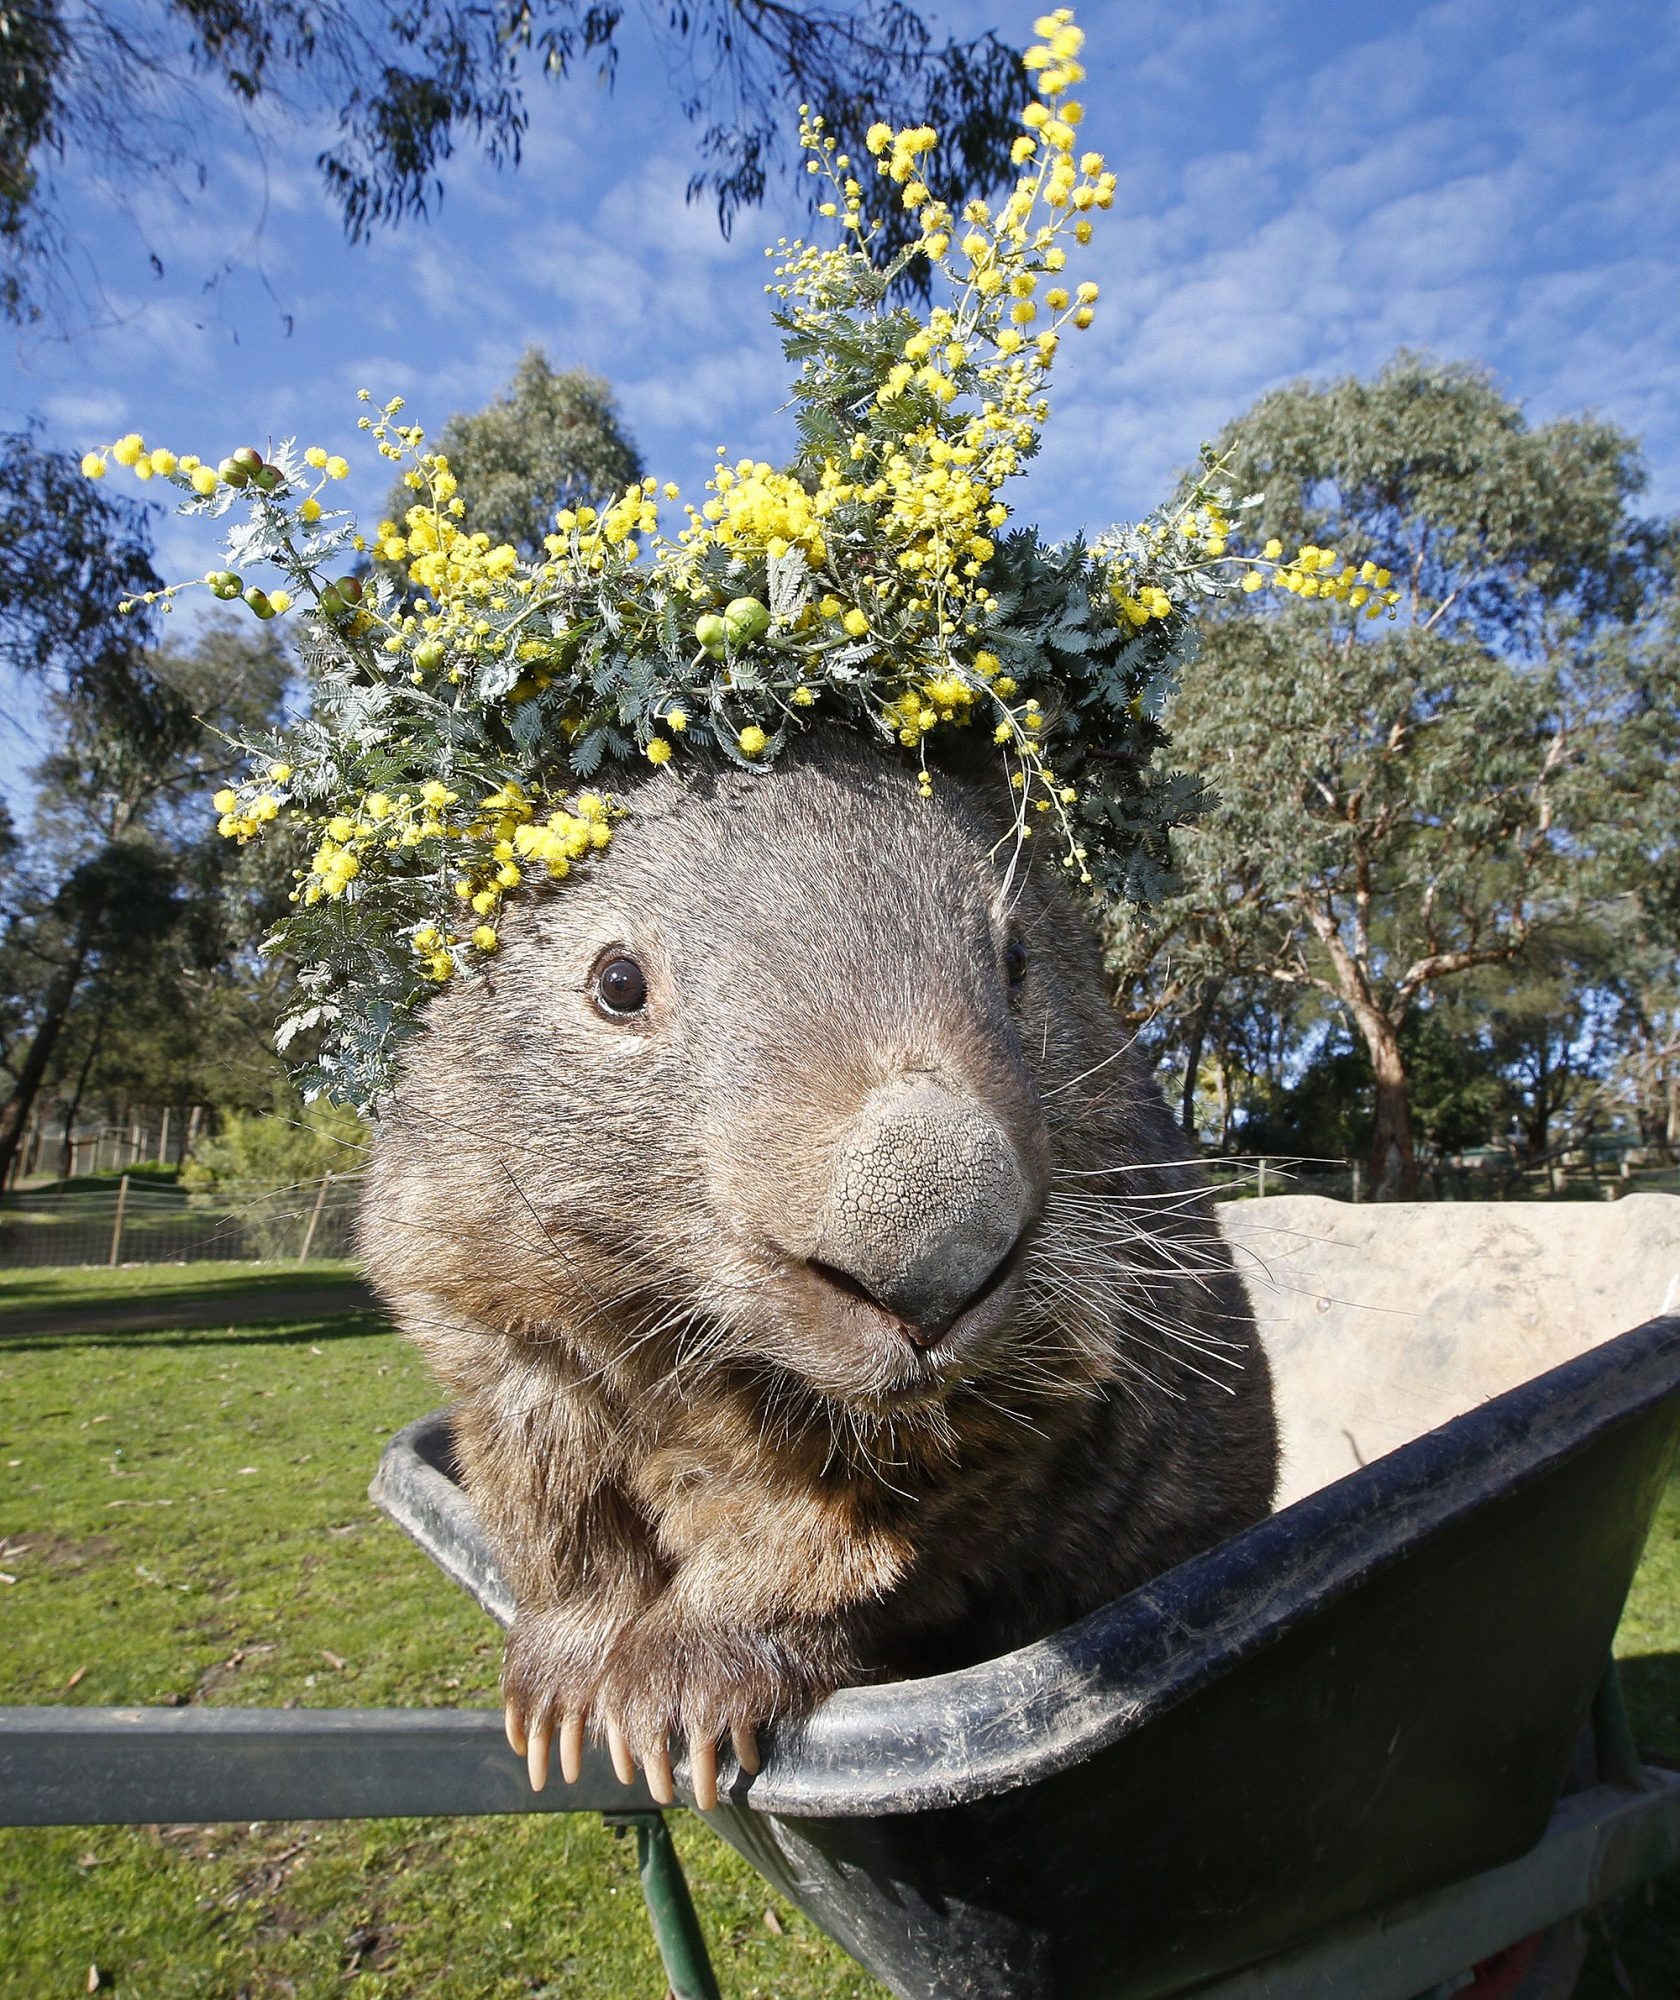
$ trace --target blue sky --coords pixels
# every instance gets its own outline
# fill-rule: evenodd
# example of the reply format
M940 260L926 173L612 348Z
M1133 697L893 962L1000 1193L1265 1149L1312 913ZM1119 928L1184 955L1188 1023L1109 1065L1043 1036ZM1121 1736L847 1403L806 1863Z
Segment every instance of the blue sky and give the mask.
M1090 36L1085 134L1120 174L1120 199L1088 255L1104 296L1096 326L1060 359L1047 448L1013 499L1053 533L1135 515L1161 499L1198 444L1270 386L1298 377L1373 371L1402 344L1485 363L1536 420L1589 408L1643 437L1656 509L1680 504L1680 5L1471 4L1342 8L1269 0L1106 1L1079 9ZM22 332L4 353L0 422L41 418L49 441L80 449L130 429L203 456L300 432L356 457L356 389L402 394L431 426L497 391L527 343L609 377L650 469L696 489L717 446L774 457L785 447L784 372L763 297L764 243L807 226L792 177L724 243L709 207L683 201L695 154L661 58L632 9L615 92L584 75L536 91L524 167L503 175L462 158L437 217L348 247L313 171L316 138L276 124L254 139L229 121L216 139L208 188L187 198L161 182L123 195L70 177L83 302L63 330ZM956 33L989 26L1024 44L1035 5L965 3L923 9ZM200 573L213 555L201 527L159 521L163 565L170 574ZM364 454L353 497L376 508L386 481Z

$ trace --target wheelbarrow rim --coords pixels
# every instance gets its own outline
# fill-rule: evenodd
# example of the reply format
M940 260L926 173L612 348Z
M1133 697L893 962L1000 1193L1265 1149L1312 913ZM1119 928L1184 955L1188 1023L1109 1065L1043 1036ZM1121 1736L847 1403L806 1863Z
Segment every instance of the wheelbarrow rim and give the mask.
M1405 1556L1421 1539L1524 1489L1615 1427L1633 1420L1680 1385L1680 1315L1650 1320L1400 1446L1052 1635L972 1667L937 1676L841 1689L809 1716L772 1732L763 1770L726 1786L726 1805L787 1818L887 1817L957 1806L1030 1786L1087 1760L1217 1680L1320 1609ZM372 1488L373 1498L501 1623L511 1622L513 1600L450 1468L449 1411L440 1409L391 1439Z
M761 1774L732 1788L729 1802L784 1817L877 1817L953 1806L1028 1786L1087 1759L1223 1675L1312 1612L1398 1559L1421 1538L1521 1490L1603 1434L1659 1402L1680 1381L1680 1315L1644 1323L1399 1447L1043 1640L956 1673L841 1690L795 1729L783 1728Z

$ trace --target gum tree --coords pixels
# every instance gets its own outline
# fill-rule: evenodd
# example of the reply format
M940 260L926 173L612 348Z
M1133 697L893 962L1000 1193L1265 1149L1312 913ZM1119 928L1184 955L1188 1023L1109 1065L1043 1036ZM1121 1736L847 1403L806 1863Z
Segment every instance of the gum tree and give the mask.
M1615 703L1621 722L1616 741L1617 788L1623 808L1607 819L1601 836L1610 888L1615 891L1621 948L1615 983L1622 1008L1623 1041L1618 1080L1624 1102L1642 1139L1672 1158L1680 1148L1680 528L1673 523L1661 549L1650 615L1636 627L1610 634L1594 656L1606 699Z
M1183 886L1157 909L1117 911L1110 931L1115 967L1134 980L1153 967L1187 1023L1210 982L1239 975L1325 996L1357 1032L1376 1078L1371 1180L1379 1194L1412 1194L1417 1170L1402 1027L1445 980L1515 958L1538 933L1567 922L1603 887L1597 830L1629 794L1612 752L1620 716L1601 679L1577 670L1594 637L1638 616L1648 584L1652 537L1630 511L1642 479L1633 442L1611 426L1584 417L1533 427L1479 370L1402 354L1376 380L1293 386L1265 396L1222 440L1238 490L1259 495L1260 532L1391 567L1403 595L1393 621L1343 615L1307 619L1287 600L1212 620L1167 712L1174 759L1206 778L1217 796L1207 816L1174 840Z
M42 702L51 751L36 765L34 818L25 839L5 820L6 881L0 904L0 1069L11 1085L0 1111L0 1186L35 1106L71 1051L85 1084L114 1024L151 1020L161 1036L197 1010L202 1045L203 1000L218 984L208 976L272 918L277 885L242 882L206 811L206 795L243 754L229 738L274 720L289 668L273 637L211 623L182 649L161 647L143 594L157 587L143 514L89 484L71 460L39 451L28 433L0 440L0 664ZM142 594L132 613L117 611L124 590Z
M606 504L642 475L641 455L623 426L609 383L582 370L554 370L541 349L528 348L506 390L479 411L451 416L438 443L471 503L471 525L498 542L509 542L528 558L538 557L558 509ZM387 503L387 513L399 523L416 495L399 483Z

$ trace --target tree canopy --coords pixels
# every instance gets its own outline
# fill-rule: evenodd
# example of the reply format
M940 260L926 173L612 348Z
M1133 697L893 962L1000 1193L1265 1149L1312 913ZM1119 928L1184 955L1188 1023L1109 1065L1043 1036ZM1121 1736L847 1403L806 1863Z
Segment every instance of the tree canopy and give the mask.
M1217 797L1207 817L1175 839L1184 885L1156 909L1115 912L1112 952L1124 976L1151 971L1160 1004L1177 1010L1190 1036L1220 994L1247 981L1321 995L1360 1038L1376 1076L1372 1175L1392 1192L1415 1185L1413 1128L1403 1028L1441 981L1512 960L1540 934L1572 921L1604 887L1602 825L1637 810L1638 794L1616 753L1622 705L1606 676L1582 670L1596 640L1637 617L1649 591L1660 537L1632 511L1642 479L1633 440L1589 417L1533 427L1479 370L1402 355L1374 381L1292 386L1263 398L1221 441L1239 489L1259 495L1257 531L1391 567L1405 594L1396 624L1304 617L1292 606L1213 619L1167 710L1174 758L1207 778Z
M208 178L214 164L207 115L217 105L278 110L303 123L331 117L338 129L316 163L352 241L436 205L458 146L473 147L498 166L517 165L530 117L531 85L591 65L610 82L618 65L625 8L609 0L341 0L44 0L0 8L0 310L17 320L40 312L43 271L61 267L68 244L55 181L68 162L83 159L120 186L172 171L184 186ZM804 101L854 155L875 118L903 125L929 117L945 134L933 195L997 186L1011 171L1009 150L1027 88L1016 53L991 34L940 41L907 0L685 0L647 15L700 153L688 196L711 199L726 236L742 207L757 204L781 161L789 110ZM915 223L895 207L888 227L904 233Z
M270 1041L274 981L284 973L259 959L251 948L289 889L288 854L240 857L215 836L207 795L241 760L236 738L274 719L290 682L291 664L270 631L220 622L205 625L184 647L153 649L148 668L171 694L182 724L169 740L138 744L111 712L67 693L54 698L56 746L36 767L37 799L30 839L20 843L0 906L0 1064L13 1086L0 1114L0 1183L41 1091L58 1084L74 1113L85 1092L122 1084L144 1100L176 1102L265 1094L275 1070Z
M119 604L163 587L151 561L151 542L144 508L105 493L82 476L74 458L43 449L33 429L0 434L0 678L16 677L105 713L134 744L157 745L187 720L180 701L156 678L145 649L153 624L144 602L125 614ZM0 692L0 715L13 719L6 690Z
M291 664L270 632L222 623L203 626L184 647L158 645L158 622L143 600L125 614L118 607L125 594L157 589L145 511L105 497L68 458L44 451L28 431L0 439L0 672L32 683L49 719L52 748L35 766L36 803L26 839L6 816L7 875L0 903L0 1066L12 1081L0 1118L0 1185L40 1091L74 1064L73 1104L105 1055L125 1043L131 1061L148 1027L150 1054L138 1065L156 1079L171 1066L215 1063L213 1022L231 1019L229 968L283 891L278 881L260 881L216 838L204 804L216 781L242 760L235 739L274 718L284 697Z

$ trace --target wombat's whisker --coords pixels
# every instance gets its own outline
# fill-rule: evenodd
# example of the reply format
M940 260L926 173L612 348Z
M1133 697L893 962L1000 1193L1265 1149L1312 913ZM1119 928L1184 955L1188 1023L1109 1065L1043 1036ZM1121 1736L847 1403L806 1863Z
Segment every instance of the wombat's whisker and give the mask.
M1054 1234L1060 1244L1077 1243L1082 1250L1098 1254L1108 1253L1116 1263L1132 1269L1196 1280L1207 1274L1228 1274L1229 1266L1219 1254L1221 1247L1189 1232L1178 1233L1165 1226L1153 1232L1140 1226L1138 1218L1114 1210L1082 1212L1061 1209L1054 1218Z
M1167 1258L1163 1255L1151 1255L1147 1262L1134 1261L1129 1252L1136 1246L1132 1240L1107 1234L1083 1235L1070 1229L1066 1240L1105 1265L1117 1281L1138 1289L1178 1289L1186 1284L1198 1292L1211 1295L1224 1274L1219 1265Z
M967 1396L1006 1420L1042 1438L1047 1438L1049 1434L1023 1411L997 1398L989 1396L972 1383L965 1388Z
M1065 1268L1058 1268L1054 1273L1063 1296L1078 1298L1092 1310L1108 1312L1114 1333L1228 1391L1231 1386L1206 1373L1191 1363L1148 1340L1136 1330L1139 1324L1201 1354L1207 1360L1241 1370L1242 1363L1225 1354L1209 1351L1175 1325L1123 1296Z
M1060 1218L1066 1234L1079 1236L1088 1243L1141 1246L1162 1265L1186 1276L1195 1271L1229 1272L1229 1262L1224 1241L1217 1233L1192 1229L1159 1227L1163 1219L1174 1211L1159 1209L1140 1217L1130 1211L1127 1203L1117 1198L1081 1204L1083 1198L1052 1195L1046 1209ZM1207 1253L1203 1262L1193 1265L1181 1261L1185 1256Z
M1072 1077L1043 1092L1045 1099L1053 1099L1077 1087L1090 1077L1108 1068L1111 1064L1124 1058L1131 1050L1137 1038L1135 1033L1129 1036L1106 1055Z
M900 1485L888 1476L889 1465L894 1469L902 1469L902 1461L887 1459L871 1451L861 1411L852 1404L831 1406L839 1415L855 1449L852 1463L862 1468L887 1491L905 1499L914 1499L914 1494L906 1487ZM893 1437L889 1428L888 1439L890 1445ZM836 1442L838 1447L839 1437L836 1427Z
M1085 1188L1053 1185L1047 1197L1047 1203L1059 1206L1078 1207L1094 1213L1125 1213L1135 1208L1147 1209L1154 1213L1184 1209L1198 1214L1202 1191L1171 1188L1150 1190L1134 1187L1112 1191L1097 1191Z
M1159 1228L1163 1218L1181 1216L1201 1224L1203 1217L1198 1191L1168 1190L1151 1191L1129 1186L1126 1190L1099 1194L1083 1189L1054 1189L1049 1199L1059 1207L1066 1203L1067 1212L1121 1219L1127 1222L1134 1234L1142 1236L1167 1235ZM1217 1230L1201 1227L1191 1230L1176 1228L1170 1232L1172 1241L1197 1241L1222 1250L1224 1241Z
M1183 1266L1135 1265L1116 1255L1110 1240L1096 1237L1088 1241L1089 1260L1072 1267L1082 1278L1109 1282L1115 1311L1149 1313L1156 1295L1163 1293L1176 1300L1186 1279L1198 1290L1211 1291L1214 1274ZM1240 1327L1249 1323L1245 1312L1224 1312L1216 1308L1210 1315L1204 1308L1200 1317L1227 1321ZM1079 1237L1070 1235L1070 1247L1079 1246ZM1221 1345L1235 1347L1246 1343L1217 1342ZM1163 1329L1173 1323L1162 1320Z
M1125 1330L1110 1323L1111 1335L1119 1335L1121 1344L1111 1344L1107 1357L1108 1369L1105 1373L1106 1379L1114 1379L1109 1371L1119 1369L1144 1381L1158 1394L1183 1401L1183 1391L1162 1381L1127 1351ZM1069 1297L1076 1303L1087 1303L1077 1298L1078 1294L1070 1293ZM1143 1342L1139 1343L1147 1348L1151 1344Z

